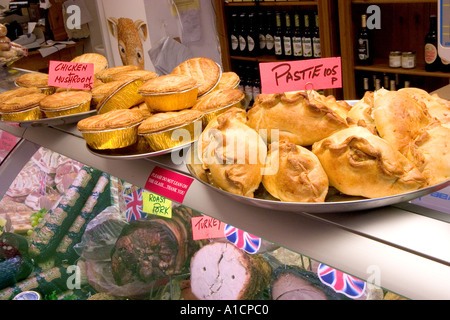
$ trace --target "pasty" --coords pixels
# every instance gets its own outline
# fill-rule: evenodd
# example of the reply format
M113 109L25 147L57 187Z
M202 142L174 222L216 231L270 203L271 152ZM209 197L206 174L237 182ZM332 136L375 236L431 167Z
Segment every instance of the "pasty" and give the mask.
M413 191L425 186L426 182L425 178L412 162L390 145L387 141L372 133L366 128L355 126L337 132L313 145L312 151L319 159L328 177L330 185L346 195L359 196L370 198L379 198Z
M314 153L305 148L286 141L282 141L279 143L275 142L270 145L267 157L265 170L262 181L265 188L272 196L282 201L291 202L324 202L327 194L329 185L328 178L319 160Z

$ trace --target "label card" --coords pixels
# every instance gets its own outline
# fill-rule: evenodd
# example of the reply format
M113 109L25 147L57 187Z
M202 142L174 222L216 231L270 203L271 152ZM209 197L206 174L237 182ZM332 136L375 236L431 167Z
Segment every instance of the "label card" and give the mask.
M179 203L182 203L188 190L194 179L178 173L159 167L155 167L146 182L145 189L149 191L160 195L166 198L170 199Z
M313 90L337 88L342 88L342 80L341 57L332 57L330 58L323 58L293 61L274 62L264 63L260 63L260 69L262 93L269 94L303 90Z
M49 66L49 76L48 85L54 87L59 87L73 89L88 90L92 90L94 81L94 63L78 63L74 62L54 61L50 61Z
M224 232L225 224L218 220L214 218L205 216L199 216L195 217L191 217L191 221L193 240L199 240L219 238L224 238Z
M159 195L152 193L144 192L142 193L143 205L143 211L146 213L164 217L167 218L172 218L172 201Z

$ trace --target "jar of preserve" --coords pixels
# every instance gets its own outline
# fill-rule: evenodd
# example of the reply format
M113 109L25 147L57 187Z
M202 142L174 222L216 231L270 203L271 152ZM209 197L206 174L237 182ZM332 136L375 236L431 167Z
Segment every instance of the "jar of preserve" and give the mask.
M389 66L393 68L398 68L402 66L402 53L399 51L391 51L389 57Z
M416 53L412 51L407 51L409 52L402 52L402 59L401 57L402 64L402 68L411 69L411 68L415 68L416 64Z

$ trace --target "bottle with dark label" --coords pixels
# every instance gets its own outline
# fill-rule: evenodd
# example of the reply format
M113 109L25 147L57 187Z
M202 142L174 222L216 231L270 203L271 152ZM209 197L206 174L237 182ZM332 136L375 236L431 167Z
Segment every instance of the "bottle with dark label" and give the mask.
M302 42L302 34L300 22L300 16L297 12L294 15L294 27L292 39L293 53L293 57L296 59L300 59L303 57Z
M309 19L309 15L305 13L304 18L304 29L303 33L302 40L303 58L312 58L313 56L313 46L312 31L310 27Z
M425 60L425 67L426 71L437 71L441 68L441 63L440 59L438 55L437 44L437 16L432 14L429 18L430 24L429 30L425 38L424 56Z
M266 53L269 55L273 55L275 54L274 47L274 17L273 12L270 11L266 12L266 32L265 36L266 46Z
M292 49L293 45L292 44L292 40L293 32L291 24L291 18L289 12L285 12L284 14L285 20L285 26L283 36L283 42L284 58L287 59L292 59L293 55Z
M267 53L266 42L266 35L267 31L266 26L265 15L263 11L258 11L258 26L259 46L259 54L265 54Z
M252 97L254 102L257 97L261 92L261 87L260 74L258 65L257 65L254 67L253 78Z
M281 19L281 13L276 11L275 15L276 23L274 35L274 52L277 59L283 58L283 44L282 40L283 34Z
M314 58L320 58L321 56L321 44L319 28L319 18L318 14L315 14L315 22L313 30L313 54Z
M230 19L231 24L230 37L230 53L231 55L235 55L239 53L239 39L238 22L238 18L237 13L233 13L231 16L231 21Z
M358 33L357 40L357 58L358 64L365 65L372 64L372 51L371 44L372 46L369 30L367 27L367 17L364 13L361 17L361 27Z
M257 17L254 12L250 12L248 15L247 22L248 27L247 30L247 55L253 57L258 55L259 53L259 31L257 27Z
M240 26L238 40L239 38L239 54L243 56L247 55L248 50L247 45L247 39L246 20L247 16L245 12L240 14Z

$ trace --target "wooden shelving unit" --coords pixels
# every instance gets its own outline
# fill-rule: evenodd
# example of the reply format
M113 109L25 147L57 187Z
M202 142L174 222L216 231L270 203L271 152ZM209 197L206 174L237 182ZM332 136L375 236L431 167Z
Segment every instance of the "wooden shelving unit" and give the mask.
M294 10L311 9L317 12L319 19L319 28L320 32L322 57L328 57L339 56L339 42L337 20L337 4L335 0L305 1L265 1L261 2L249 1L237 2L233 1L214 0L216 11L218 35L221 48L222 59L222 63L224 71L233 71L233 61L273 62L278 61L275 56L270 56L266 55L257 57L230 56L227 14L227 9L239 7L267 7L282 8L288 10ZM325 94L332 94L336 96L341 96L341 90L332 89L334 90L325 90Z
M424 64L424 54L423 49L425 36L429 28L429 15L437 13L437 0L338 0L339 18L340 47L341 51L343 76L343 98L349 100L360 98L357 91L358 79L355 74L359 72L387 73L415 77L422 77L427 84L426 90L432 91L448 83L450 79L450 73L442 72L426 72ZM367 66L360 66L355 63L355 38L360 25L360 17L369 5L379 5L381 13L381 30L372 29L374 52L374 64ZM416 69L389 68L388 59L390 50L411 51L416 51Z

